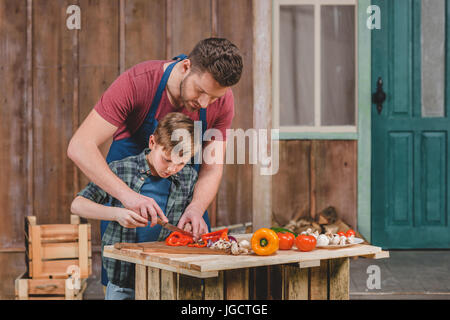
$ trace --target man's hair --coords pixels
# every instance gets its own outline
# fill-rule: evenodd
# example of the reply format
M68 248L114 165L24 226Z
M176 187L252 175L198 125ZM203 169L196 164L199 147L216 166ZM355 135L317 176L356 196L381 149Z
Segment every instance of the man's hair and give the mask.
M238 48L228 40L223 38L208 38L198 42L188 57L190 59L192 66L194 72L209 72L216 81L223 87L229 87L237 83L240 79L243 67L243 60Z
M187 116L179 112L173 112L167 114L158 124L153 134L156 144L161 145L165 152L172 152L175 146L181 143L181 149L179 155L181 157L188 155L193 156L196 150L195 146L194 137L194 121ZM187 132L190 140L183 141L183 139L178 139L172 140L172 135L174 131L179 129L184 130L185 135Z

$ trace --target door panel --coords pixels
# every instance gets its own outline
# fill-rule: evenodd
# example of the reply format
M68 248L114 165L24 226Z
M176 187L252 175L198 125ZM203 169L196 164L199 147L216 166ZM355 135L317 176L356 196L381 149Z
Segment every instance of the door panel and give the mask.
M381 30L372 30L372 91L375 92L377 79L381 77L383 81L383 89L387 96L380 115L373 104L372 118L372 243L388 248L450 248L449 208L448 204L449 194L448 182L450 181L448 152L449 148L448 130L450 129L450 121L447 116L449 105L449 66L443 60L442 48L445 48L448 62L448 45L450 37L448 22L443 27L430 20L433 16L431 13L444 10L444 19L449 22L449 4L423 0L378 0L371 3L379 6L381 11ZM443 71L443 76L435 73ZM446 41L442 43L443 36Z

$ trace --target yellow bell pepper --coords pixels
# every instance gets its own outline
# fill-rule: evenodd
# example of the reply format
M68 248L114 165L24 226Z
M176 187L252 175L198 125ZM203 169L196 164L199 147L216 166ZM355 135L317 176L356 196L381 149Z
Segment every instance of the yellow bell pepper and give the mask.
M255 231L251 239L251 246L254 252L258 255L270 255L276 252L279 248L279 239L275 231L267 228L262 228L256 231Z

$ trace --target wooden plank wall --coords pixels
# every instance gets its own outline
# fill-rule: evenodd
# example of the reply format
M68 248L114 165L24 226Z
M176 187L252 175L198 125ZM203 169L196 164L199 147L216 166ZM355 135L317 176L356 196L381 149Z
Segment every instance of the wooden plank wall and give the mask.
M252 126L252 0L231 1L225 0L10 0L0 0L0 103L2 110L0 173L0 251L23 250L23 218L27 215L36 215L39 224L50 223L69 223L69 207L74 196L88 181L66 155L68 143L74 132L104 92L119 74L132 66L145 60L170 58L181 53L188 53L200 39L212 36L226 37L237 45L243 53L245 69L241 81L233 90L235 98L235 115L233 127L246 130ZM251 221L251 185L252 171L250 166L227 165L217 199L209 209L218 216L213 221L218 225ZM67 30L66 19L70 16L66 12L68 5L78 5L81 10L81 30ZM92 220L93 246L100 244L99 223Z
M279 172L273 176L273 187L272 191L273 203L273 215L278 223L282 225L286 224L292 219L309 216L314 217L316 213L321 211L329 206L334 206L340 218L352 227L356 229L357 213L357 141L333 140L288 140L280 142L280 153Z
M252 0L94 0L0 0L0 103L2 110L0 173L0 251L23 250L23 216L35 214L39 223L69 223L69 205L73 197L88 181L67 157L66 150L71 136L104 92L120 73L144 60L169 58L181 53L189 53L195 43L204 37L215 36L228 38L240 48L244 58L244 72L241 80L233 90L236 104L233 128L247 129L253 127ZM356 143L352 141L282 141L280 145L280 172L273 177L273 212L279 223L286 223L300 212L300 216L317 212L329 205L334 205L347 223L356 227ZM210 208L213 224L224 225L252 221L252 167L247 165L226 165L217 199ZM66 29L67 7L73 3L81 7L81 31ZM100 245L99 223L92 220L93 246Z

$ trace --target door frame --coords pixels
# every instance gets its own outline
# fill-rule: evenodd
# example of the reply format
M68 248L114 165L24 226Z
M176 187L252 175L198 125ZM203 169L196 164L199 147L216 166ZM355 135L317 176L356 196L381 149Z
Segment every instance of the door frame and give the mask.
M371 76L371 30L367 27L366 22L369 16L366 9L371 5L371 0L358 0L358 29L357 27L358 71L357 89L358 97L358 172L357 176L358 190L357 198L358 202L357 207L357 226L358 230L369 243L371 240L371 178L372 168L371 163L372 139L371 116L372 101Z

